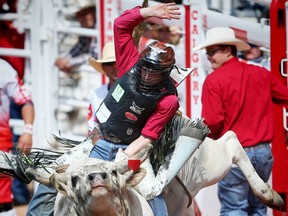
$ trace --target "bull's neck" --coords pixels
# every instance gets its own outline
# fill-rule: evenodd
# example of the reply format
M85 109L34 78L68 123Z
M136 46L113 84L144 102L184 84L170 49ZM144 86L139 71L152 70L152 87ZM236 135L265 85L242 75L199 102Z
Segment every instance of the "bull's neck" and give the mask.
M129 215L129 212L127 211L127 207L124 200L123 195L118 194L114 194L110 196L108 196L98 197L93 204L93 200L91 203L91 208L89 208L89 215L94 216L104 216L102 215L109 216L125 216Z

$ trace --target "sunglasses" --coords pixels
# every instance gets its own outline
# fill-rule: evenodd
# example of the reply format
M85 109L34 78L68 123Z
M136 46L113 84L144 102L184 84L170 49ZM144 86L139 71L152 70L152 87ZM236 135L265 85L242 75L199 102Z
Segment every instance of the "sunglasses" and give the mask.
M115 63L116 65L116 62L108 62L106 63L102 63L102 66L114 66Z
M219 48L215 49L206 51L206 55L211 57L215 55L219 50L222 50L222 48Z

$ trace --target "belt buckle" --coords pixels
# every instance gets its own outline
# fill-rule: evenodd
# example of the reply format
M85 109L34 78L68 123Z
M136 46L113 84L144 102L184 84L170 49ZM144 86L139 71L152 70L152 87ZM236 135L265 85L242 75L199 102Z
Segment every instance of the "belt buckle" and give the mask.
M117 144L120 143L122 143L120 142L122 141L117 138L111 137L106 134L103 135L106 140L107 138L107 140Z
M98 129L94 127L92 131L90 132L89 136L93 137L92 138L93 145L95 145L96 141L100 138L100 133Z

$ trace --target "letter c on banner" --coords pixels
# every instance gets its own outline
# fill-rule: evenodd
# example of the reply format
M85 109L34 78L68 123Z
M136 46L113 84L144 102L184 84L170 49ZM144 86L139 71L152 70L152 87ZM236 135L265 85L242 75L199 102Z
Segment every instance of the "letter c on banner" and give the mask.
M191 15L193 20L197 20L198 18L198 11L192 11Z

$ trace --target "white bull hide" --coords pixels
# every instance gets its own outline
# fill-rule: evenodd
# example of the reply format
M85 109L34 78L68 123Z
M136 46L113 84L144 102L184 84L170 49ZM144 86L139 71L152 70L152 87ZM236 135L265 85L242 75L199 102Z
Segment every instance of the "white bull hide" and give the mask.
M28 168L26 172L33 176L34 179L39 182L48 186L53 186L58 192L56 199L54 210L54 215L61 215L78 216L82 215L89 216L106 215L121 216L125 215L130 216L136 215L143 216L153 216L153 213L147 201L136 192L132 187L136 185L143 179L146 174L145 169L141 168L134 172L133 170L128 169L127 160L116 162L105 161L94 158L85 158L73 162L61 173L55 172L51 175L39 170ZM145 160L143 158L148 157L144 155L141 161Z
M238 165L243 172L255 194L263 203L272 208L281 209L284 205L282 198L267 184L258 176L244 150L238 140L234 132L229 131L218 140L213 140L207 137L188 161L182 168L178 174L180 178L186 186L193 198L203 188L214 184L223 178L231 168L233 163ZM71 195L75 194L83 196L83 194L73 192L73 189L64 185L70 181L72 186L72 176L73 170L78 170L85 174L80 181L83 183L78 185L85 185L83 182L86 181L90 173L89 171L90 161L95 161L98 159L88 159L88 153L92 147L92 143L90 139L87 140L71 150L56 160L51 167L54 168L59 165L64 165L68 162L73 164L67 171L68 173L59 176L55 173L54 177L50 178L42 174L37 176L37 181L48 184L53 183L55 187L63 193L73 201L74 199L74 205L80 205L89 200L85 199L80 203ZM192 205L187 209L188 201L188 197L183 190L174 179L168 186L164 194L166 199L169 215L193 215ZM109 179L113 179L113 171L106 172ZM80 164L77 162L80 158L86 158ZM63 209L62 203L56 205L58 208ZM72 206L71 201L68 201L66 206ZM142 210L138 210L137 215L141 215ZM9 165L4 165L5 169L9 169ZM112 202L112 206L117 204ZM96 203L93 207L97 206ZM11 154L9 157L12 158ZM70 189L71 191L67 193Z
M255 194L263 203L272 208L279 209L284 205L282 198L264 182L257 174L234 132L230 131L217 140L206 138L200 146L178 173L178 175L189 191L193 199L201 189L216 183L222 179L230 170L233 164L236 164L242 170ZM164 194L167 204L169 215L177 216L190 215L194 215L192 204L188 209L187 206L189 202L188 197L183 191L183 189L175 179L168 186L165 191ZM57 164L64 164L68 160L64 159L68 156L70 162L74 160L70 158L75 158L87 157L87 152L92 148L92 144L89 140L72 149L69 153L62 156L56 160ZM69 168L69 170L78 169L86 169L87 164L86 162L76 166L74 165ZM62 205L59 209L63 209Z
M196 151L178 173L178 175L189 191L193 199L202 188L212 185L220 181L230 170L233 164L235 164L241 169L248 181L255 195L266 205L272 208L280 209L284 206L284 202L277 192L276 192L266 183L258 175L252 165L246 153L242 147L235 133L230 130L217 140L213 140L207 137ZM169 211L169 215L177 216L192 215L192 206L186 208L189 202L188 197L178 183L174 179L168 186L168 190L164 193Z
M119 216L126 215L153 216L152 210L144 198L135 193L132 188L135 185L146 175L145 170L141 169L135 173L131 170L124 173L120 173L112 162L103 161L92 158L87 158L70 165L65 173L54 173L50 178L50 182L53 186L59 192L56 199L54 211L54 215L67 215L71 216L82 215L88 216L101 215L108 215Z

